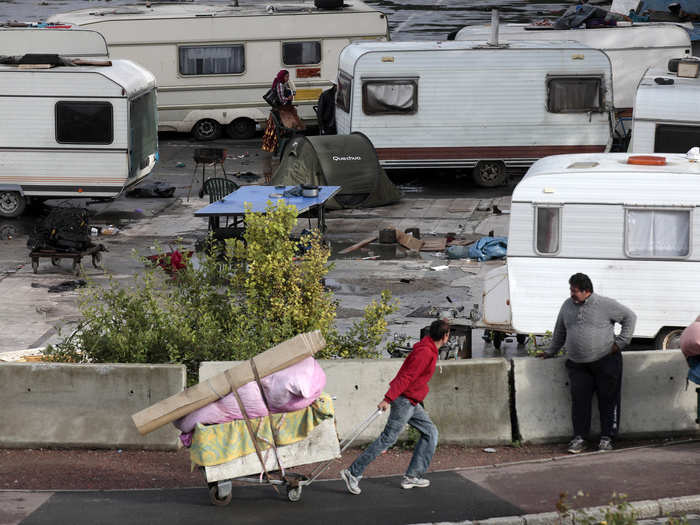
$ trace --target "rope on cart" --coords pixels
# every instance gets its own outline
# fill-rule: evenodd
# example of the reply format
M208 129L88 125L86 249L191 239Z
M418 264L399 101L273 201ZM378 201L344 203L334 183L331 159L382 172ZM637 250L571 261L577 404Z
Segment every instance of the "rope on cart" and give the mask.
M272 423L272 418L269 418L270 426L273 438L271 445L274 452L276 461L280 469L283 479L287 482L285 470L280 460L276 444L279 440L277 428ZM266 408L269 414L271 414L270 410L270 406L267 399L254 359L250 360L252 370Z
M268 480L270 479L262 453L258 442L257 433L253 431L253 428L251 422L244 405L236 389L232 389L232 392L238 403L244 418L247 427L256 451L256 453L260 462L264 473ZM279 489L273 484L275 490L279 495Z

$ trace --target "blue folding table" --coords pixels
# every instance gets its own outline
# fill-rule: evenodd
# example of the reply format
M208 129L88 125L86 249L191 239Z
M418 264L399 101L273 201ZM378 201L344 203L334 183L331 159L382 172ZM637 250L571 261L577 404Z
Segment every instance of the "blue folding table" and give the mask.
M234 227L243 226L247 203L250 207L251 212L265 212L268 201L274 203L282 201L289 205L296 206L298 215L313 211L317 211L318 222L320 231L325 231L324 204L341 190L341 186L319 186L318 196L314 197L292 196L285 196L285 192L294 189L294 186L261 186L253 185L241 187L218 201L212 203L203 208L196 211L194 215L198 217L209 217L214 218L215 228L218 228L220 216L233 218Z

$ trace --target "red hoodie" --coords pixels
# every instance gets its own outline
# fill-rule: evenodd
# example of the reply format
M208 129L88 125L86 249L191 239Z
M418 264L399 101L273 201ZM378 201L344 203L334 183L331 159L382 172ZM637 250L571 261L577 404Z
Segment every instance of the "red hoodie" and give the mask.
M429 391L428 384L434 373L438 357L438 348L430 336L426 336L415 344L395 377L390 383L390 387L385 396L385 400L391 403L398 397L402 395L411 401L414 405L423 401Z

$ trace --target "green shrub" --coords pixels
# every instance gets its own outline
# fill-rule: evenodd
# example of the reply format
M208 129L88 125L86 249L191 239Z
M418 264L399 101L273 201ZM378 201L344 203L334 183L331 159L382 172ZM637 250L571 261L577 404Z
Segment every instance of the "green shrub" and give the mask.
M191 264L171 275L151 264L128 285L111 280L104 287L91 283L81 293L79 305L83 320L77 331L57 345L46 349L45 355L48 360L71 362L180 363L187 365L189 383L195 382L200 361L208 360L240 360L247 359L297 334L319 329L327 339L328 346L318 357L374 357L386 330L386 316L397 308L388 292L383 292L379 301L374 301L365 309L365 317L354 325L347 334L338 334L335 328L336 302L332 294L323 287L323 279L331 267L328 263L329 251L318 234L307 234L299 241L289 238L297 220L295 207L281 202L277 206L269 203L265 213L247 213L244 240L227 240L225 245L202 254L197 265ZM301 244L307 249L301 257L297 255Z

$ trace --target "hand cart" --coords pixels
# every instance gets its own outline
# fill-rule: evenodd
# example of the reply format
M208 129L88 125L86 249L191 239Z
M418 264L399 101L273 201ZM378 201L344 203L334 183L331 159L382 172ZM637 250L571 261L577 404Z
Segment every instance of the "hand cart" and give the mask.
M38 273L39 261L40 258L50 258L53 266L58 266L61 259L67 258L73 260L72 269L75 275L80 275L81 269L81 261L82 257L90 256L92 260L92 264L95 268L100 269L101 253L109 250L102 244L92 245L87 249L82 251L63 251L51 249L37 249L30 252L31 261L33 273Z
M383 411L377 409L350 433L349 437L341 443L338 442L334 419L325 420L315 428L305 440L289 445L279 447L264 460L266 468L275 469L279 463L289 467L299 466L322 461L327 461L317 467L307 476L282 471L282 479L273 479L261 472L261 464L255 453L223 464L204 468L209 488L210 501L216 506L227 506L232 500L232 480L271 485L277 490L277 486L284 485L288 500L294 502L300 501L303 487L310 485L323 473ZM259 473L257 477L245 477L255 473Z

